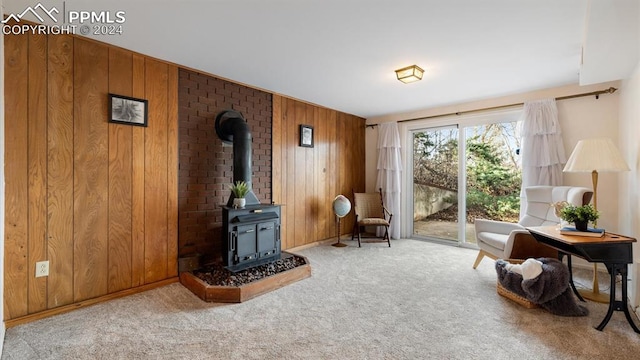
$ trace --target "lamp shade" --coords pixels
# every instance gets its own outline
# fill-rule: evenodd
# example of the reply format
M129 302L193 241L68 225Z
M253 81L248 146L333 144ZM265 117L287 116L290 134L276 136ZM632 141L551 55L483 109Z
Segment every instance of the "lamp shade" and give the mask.
M395 70L396 75L398 80L404 83L409 83L421 80L423 76L424 70L416 65L412 65L401 69Z
M621 172L630 170L628 166L612 140L608 138L595 138L593 139L585 139L578 142L564 168L562 172L590 172L594 171L601 172Z

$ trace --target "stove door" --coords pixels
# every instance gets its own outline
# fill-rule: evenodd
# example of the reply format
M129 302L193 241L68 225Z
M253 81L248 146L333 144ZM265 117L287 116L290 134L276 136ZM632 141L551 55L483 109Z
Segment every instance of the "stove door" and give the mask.
M258 245L258 252L260 257L267 257L276 254L277 250L276 223L272 221L270 222L262 222L257 225L258 233L257 239Z
M258 255L256 239L256 224L251 224L249 225L241 225L237 226L237 257L238 263L242 263L248 261L252 261L257 259Z

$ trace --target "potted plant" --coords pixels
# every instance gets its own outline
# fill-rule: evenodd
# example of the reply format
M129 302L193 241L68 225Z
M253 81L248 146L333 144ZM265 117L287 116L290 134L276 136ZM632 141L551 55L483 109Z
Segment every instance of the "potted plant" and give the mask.
M574 223L577 231L587 231L589 221L590 223L598 219L600 214L595 209L591 204L581 206L567 205L563 207L560 213L562 219L570 223Z
M244 181L236 181L235 183L230 185L229 188L232 192L234 196L233 204L234 208L242 208L246 205L246 201L245 197L249 192L251 190L248 184Z

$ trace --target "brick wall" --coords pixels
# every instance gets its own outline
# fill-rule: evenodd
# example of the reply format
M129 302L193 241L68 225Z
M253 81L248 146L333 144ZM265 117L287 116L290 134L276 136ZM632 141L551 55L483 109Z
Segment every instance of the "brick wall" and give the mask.
M220 206L226 204L230 194L228 187L233 178L233 156L232 147L222 143L215 133L215 117L220 111L231 109L241 112L247 121L253 137L252 155L253 165L253 191L262 203L271 203L272 166L272 96L268 93L188 70L179 69L179 177L178 181L179 201L179 256L183 257L198 254L204 255L204 260L220 260L222 253L221 230L222 214Z

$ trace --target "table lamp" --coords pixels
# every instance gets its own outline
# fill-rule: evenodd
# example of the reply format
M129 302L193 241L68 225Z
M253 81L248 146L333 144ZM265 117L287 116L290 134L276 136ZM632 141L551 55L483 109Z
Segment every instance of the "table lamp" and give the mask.
M589 172L592 174L593 198L593 205L597 211L597 198L598 172L621 172L630 170L628 166L615 145L611 139L607 138L595 138L581 140L577 143L562 172ZM590 300L605 303L609 302L609 296L599 292L597 263L594 263L594 274L592 291L579 291L582 296Z

